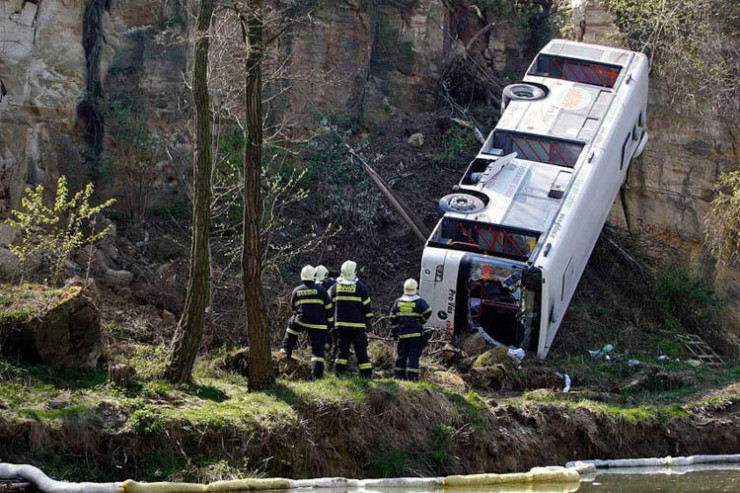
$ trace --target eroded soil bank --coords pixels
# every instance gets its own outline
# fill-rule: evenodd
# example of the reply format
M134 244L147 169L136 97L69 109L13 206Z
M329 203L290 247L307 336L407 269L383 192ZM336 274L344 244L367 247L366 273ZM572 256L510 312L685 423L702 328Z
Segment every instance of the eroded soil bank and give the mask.
M54 478L76 480L174 480L203 481L259 475L295 478L325 476L370 477L525 471L534 466L563 464L574 459L737 453L740 433L739 384L735 384L681 405L617 407L586 399L578 392L565 395L543 389L508 398L481 395L472 391L462 395L428 383L414 384L385 380L372 381L327 379L320 382L290 382L280 380L269 393L245 394L241 376L229 374L201 385L174 387L155 382L136 389L118 390L99 382L62 392L51 382L29 381L4 384L4 409L0 410L0 456L3 461L38 465Z

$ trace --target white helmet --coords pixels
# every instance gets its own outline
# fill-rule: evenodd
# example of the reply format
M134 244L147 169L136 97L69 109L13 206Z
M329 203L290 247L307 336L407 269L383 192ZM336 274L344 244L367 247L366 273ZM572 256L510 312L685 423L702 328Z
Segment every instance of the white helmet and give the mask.
M404 288L404 294L411 295L416 294L418 290L418 284L416 280L412 278L410 278L405 281L403 286Z
M357 264L351 260L347 260L342 264L341 269L341 274L342 280L346 283L352 283L356 282L356 270Z
M320 265L316 267L315 272L315 279L317 282L321 282L327 278L329 272L327 268L322 265Z
M301 273L301 280L304 281L314 281L316 269L312 266L311 265L307 265L302 268Z

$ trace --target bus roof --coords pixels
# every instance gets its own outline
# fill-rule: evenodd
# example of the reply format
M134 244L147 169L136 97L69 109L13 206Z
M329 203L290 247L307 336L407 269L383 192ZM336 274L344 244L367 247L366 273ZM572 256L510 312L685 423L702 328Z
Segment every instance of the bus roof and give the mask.
M540 52L530 68L524 82L547 86L547 98L510 101L495 128L489 135L476 159L472 162L461 183L461 189L474 189L487 197L486 208L477 214L446 212L445 217L462 218L516 228L545 232L552 226L580 164L585 158L583 149L592 144L610 108L634 54L627 51L554 39ZM506 165L498 167L494 164L496 160L516 152L516 159L505 159Z

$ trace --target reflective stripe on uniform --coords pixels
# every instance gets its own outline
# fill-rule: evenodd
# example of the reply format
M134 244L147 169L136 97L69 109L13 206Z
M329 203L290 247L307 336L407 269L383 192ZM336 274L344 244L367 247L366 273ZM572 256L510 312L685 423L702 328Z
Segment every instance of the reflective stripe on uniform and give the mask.
M333 307L332 303L330 303L325 305L325 309L332 309Z
M369 299L368 297L367 299L363 301L363 305L368 305L371 301L370 297Z
M401 371L405 371L406 369L406 367L401 367L397 366L396 365L395 370Z
M358 364L358 369L361 370L370 369L372 368L372 364L370 363L361 363L363 364Z
M366 318L370 318L374 317L374 313L370 312L365 314Z
M422 334L420 333L412 333L410 334L404 334L399 336L399 339L405 339L410 338L421 337Z
M327 322L333 323L334 322L334 318L332 317L330 318L329 319L328 317Z
M367 324L363 323L345 322L338 321L334 324L338 327L342 327L361 328L365 328Z
M358 296L350 296L338 295L340 296L335 296L332 301L355 301L362 302L362 298Z
M301 321L296 320L295 322L299 325L303 326L304 327L316 329L321 329L326 330L327 326L324 324L311 324L305 323Z
M323 300L319 299L303 299L301 300L296 300L294 304L294 305L309 304L323 304L324 302Z
M346 359L337 358L335 361L335 364L340 365L346 365L348 362L348 360Z
M421 314L415 313L410 313L400 312L395 315L402 316L406 316L417 317L421 316Z
M412 368L410 367L405 370L408 372L415 373L419 373L420 370L417 368Z
M300 333L290 328L289 327L286 331L290 334L298 336L300 335Z
M320 362L325 363L325 359L321 357L312 357L311 360L313 362Z
M432 308L431 307L429 308L423 312L424 314L428 313L432 311Z

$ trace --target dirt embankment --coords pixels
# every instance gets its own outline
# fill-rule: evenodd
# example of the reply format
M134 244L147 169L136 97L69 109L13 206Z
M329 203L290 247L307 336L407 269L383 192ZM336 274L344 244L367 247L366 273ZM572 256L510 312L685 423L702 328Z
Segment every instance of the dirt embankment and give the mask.
M446 392L429 385L408 385L386 380L369 383L351 380L338 383L351 397L337 399L317 384L279 383L270 393L228 399L209 408L175 401L142 405L140 400L126 410L113 401L105 401L81 411L43 415L0 411L0 455L4 461L36 464L59 478L83 480L158 479L205 480L256 474L297 478L323 476L369 477L522 471L538 465L563 464L569 460L723 453L736 453L740 434L740 408L737 385L699 404L661 408L614 408L583 401L548 402L554 394L534 393L527 398L497 403L474 394L463 395Z

